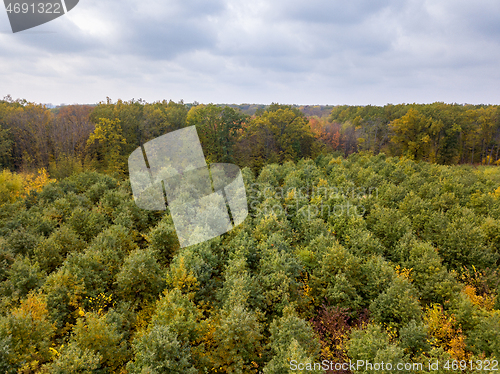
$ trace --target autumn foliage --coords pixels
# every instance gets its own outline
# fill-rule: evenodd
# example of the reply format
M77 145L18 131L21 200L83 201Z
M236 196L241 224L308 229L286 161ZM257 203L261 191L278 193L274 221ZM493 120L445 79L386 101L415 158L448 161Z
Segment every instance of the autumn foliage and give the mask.
M309 108L309 119L298 107L274 104L247 115L232 107L164 102L104 102L94 107L70 107L52 111L35 104L6 100L0 103L0 159L4 168L0 175L0 371L7 373L116 373L266 373L291 373L290 360L306 363L355 361L423 363L432 360L500 360L500 311L498 269L500 262L500 172L497 168L496 107L449 106L442 104L375 107L335 107L328 119ZM214 239L181 249L170 212L143 211L135 205L125 168L127 155L146 141L189 124L199 126L200 138L210 161L240 164L247 191L249 215L242 225ZM75 133L72 139L54 136L62 130ZM464 163L452 167L441 163Z

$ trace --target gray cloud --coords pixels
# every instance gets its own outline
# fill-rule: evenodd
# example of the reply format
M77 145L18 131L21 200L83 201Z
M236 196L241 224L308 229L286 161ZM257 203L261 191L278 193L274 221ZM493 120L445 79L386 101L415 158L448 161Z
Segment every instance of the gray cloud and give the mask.
M279 2L275 14L280 18L296 20L308 23L322 23L346 25L360 24L363 20L378 14L389 7L397 7L405 3L397 0L374 0L370 1L360 0L352 0L348 2L340 1L332 1L312 0L307 2L294 0L296 1L285 1Z
M283 102L313 104L428 102L435 100L453 102L499 102L497 62L500 57L500 3L496 0L480 0L473 3L467 0L406 0L300 1L296 0L252 1L230 0L111 1L83 0L67 15L23 34L0 33L0 96L7 94L43 102L95 102L108 96L126 99L142 97L148 100L167 99L208 102ZM0 30L9 30L6 14L0 11Z

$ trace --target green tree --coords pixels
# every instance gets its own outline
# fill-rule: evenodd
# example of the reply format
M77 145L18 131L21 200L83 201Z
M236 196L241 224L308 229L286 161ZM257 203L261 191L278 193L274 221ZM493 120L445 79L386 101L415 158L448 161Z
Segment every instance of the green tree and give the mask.
M102 356L87 348L81 349L75 342L71 342L58 352L59 355L53 363L48 364L43 368L54 374L67 374L71 373L78 374L95 374L99 367L102 360Z
M240 303L223 309L213 322L214 326L213 337L210 358L212 362L212 367L220 371L235 374L240 374L257 372L257 367L255 363L259 362L262 351L262 326L259 321L258 315L253 311L248 309L244 304Z
M83 351L89 350L95 355L101 358L100 365L101 368L107 368L109 371L114 372L125 364L130 359L128 349L128 345L124 337L124 333L121 324L120 316L113 310L101 315L93 312L85 312L83 317L79 318L73 329L72 341Z
M58 336L63 336L71 330L79 315L79 308L82 304L82 300L85 294L85 286L83 281L73 274L68 268L62 267L57 271L50 274L47 278L42 288L47 297L47 307L50 319L55 325Z
M152 228L147 237L148 242L150 243L150 247L158 253L159 261L164 265L168 264L179 248L179 243L172 219L170 215L165 215L155 228Z
M363 361L367 361L371 363L390 363L409 362L408 358L404 353L403 349L396 343L390 341L387 332L383 330L379 324L374 324L370 323L363 328L353 329L348 344L348 354L351 359L355 361L359 360ZM369 373L390 373L390 370L382 370L365 370Z
M263 116L256 117L246 126L240 141L239 157L246 165L250 165L255 169L259 169L268 163L277 162L282 163L286 161L296 161L302 157L311 157L314 153L314 137L307 120L304 115L299 112L287 108L264 112Z
M195 374L199 372L192 364L189 345L181 342L177 338L176 334L167 326L155 326L134 341L133 348L135 354L134 360L129 362L127 366L128 372L132 374L160 374L164 373L181 374Z
M237 133L241 128L247 117L230 107L220 107L213 104L207 105L201 105L191 108L187 116L187 124L190 126L196 126L205 155L209 163L226 162L232 162Z
M319 266L313 270L308 286L312 288L310 292L318 307L325 299L329 305L335 305L353 310L359 309L363 302L361 297L358 292L362 283L362 271L360 259L351 254L342 246L337 241L323 253L319 260Z
M296 372L291 370L291 362L300 363L312 363L319 362L320 345L309 323L303 320L298 316L293 307L289 306L284 309L282 317L274 320L271 324L270 329L271 334L269 343L272 353L272 357L262 371L266 374L286 374ZM317 370L308 370L303 372L321 373L324 371L315 369Z
M370 310L374 321L398 327L409 322L413 319L418 320L421 316L421 307L419 303L417 292L414 287L403 275L395 277L390 287L384 292L379 295L370 305Z
M298 280L302 268L296 257L291 254L291 250L282 236L278 234L271 234L270 238L260 244L258 247L261 257L255 281L261 286L264 310L266 310L268 315L281 314L285 306L297 298L299 290L299 284Z
M141 304L150 302L156 299L161 291L164 287L165 283L162 272L159 265L156 260L154 251L148 249L144 250L136 249L126 257L120 270L116 276L117 293L123 300L127 300L134 304Z
M83 250L85 243L76 232L66 225L65 224L51 234L48 238L44 240L35 248L34 253L35 257L43 270L47 271L49 273L53 271L58 267L61 266L68 253L73 252L78 252Z
M15 373L33 367L37 368L39 364L43 364L49 361L52 356L50 352L51 340L54 334L54 326L50 321L46 301L44 296L33 293L23 300L18 308L14 308L8 315L0 318L0 340L8 350L3 352L4 358L8 361L0 363L7 369L7 373Z
M432 120L421 114L415 109L410 109L404 116L391 122L389 125L395 134L391 140L392 142L401 148L402 153L416 160L429 158L431 143L431 138L429 134L429 130L432 124Z
M142 140L144 143L159 136L166 134L166 133L180 129L186 126L187 117L188 113L188 109L182 101L176 103L170 100L144 105L144 119L141 125Z
M38 262L31 261L28 257L20 256L16 256L15 260L6 272L7 280L0 285L0 291L2 295L14 298L23 298L27 296L30 291L35 290L41 287L44 281L46 275L40 269Z
M11 159L13 142L10 136L10 130L0 127L0 168L8 168L11 164Z

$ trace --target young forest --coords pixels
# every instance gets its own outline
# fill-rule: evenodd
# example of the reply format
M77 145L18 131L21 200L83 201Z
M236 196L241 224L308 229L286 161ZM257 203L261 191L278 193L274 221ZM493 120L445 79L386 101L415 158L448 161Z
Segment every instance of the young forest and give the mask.
M252 374L396 372L396 363L406 364L408 373L427 372L438 373L496 371L500 357L500 107L491 105L415 104L377 106L209 105L179 102L107 101L94 105L71 105L54 108L8 97L0 102L0 372L8 374L204 374L209 373ZM170 211L145 211L135 205L128 176L127 159L134 150L155 137L189 126L195 125L208 163L236 163L242 170L250 213L242 224L227 233L203 243L180 248ZM370 368L370 364L392 362L393 370ZM335 363L364 363L355 370Z

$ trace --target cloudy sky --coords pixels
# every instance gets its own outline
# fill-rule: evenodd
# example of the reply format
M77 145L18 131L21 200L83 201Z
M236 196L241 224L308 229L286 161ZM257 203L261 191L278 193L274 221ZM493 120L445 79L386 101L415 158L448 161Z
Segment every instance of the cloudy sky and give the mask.
M44 103L94 103L107 99L143 99L150 102L165 99L221 103L355 104L418 103L443 102L500 104L500 0L307 0L252 0L80 0L79 4L68 14L42 26L12 34L6 11L0 10L0 98L6 95Z

